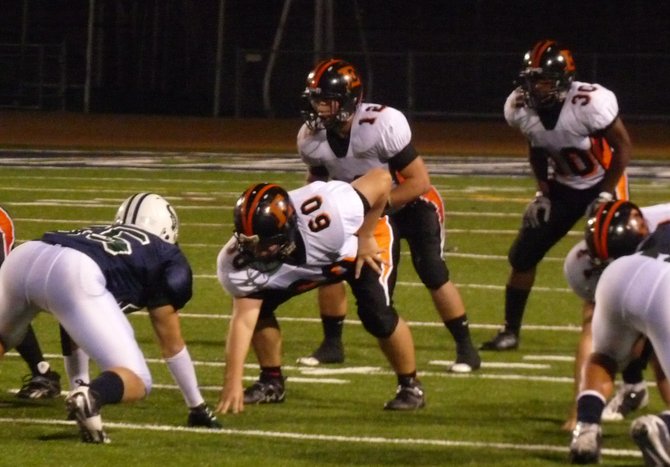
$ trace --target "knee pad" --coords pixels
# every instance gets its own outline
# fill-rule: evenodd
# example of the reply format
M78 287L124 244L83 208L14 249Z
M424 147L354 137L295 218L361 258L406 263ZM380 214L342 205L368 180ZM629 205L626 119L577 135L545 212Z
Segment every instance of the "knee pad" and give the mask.
M543 258L556 241L549 240L549 232L540 231L544 229L526 229L520 231L508 253L508 260L513 269L520 271L527 271L536 266Z
M439 261L436 260L424 262L421 264L415 264L415 268L420 279L427 288L432 290L436 290L449 281L450 277L449 271L444 261L440 259Z
M546 253L537 249L536 250L530 249L526 249L526 247L519 247L517 243L512 245L508 254L508 261L512 268L518 271L528 271L537 265L542 259Z
M267 316L261 316L260 315L255 327L254 332L257 332L269 327L272 328L279 329L280 327L275 315L272 313Z
M442 253L442 244L439 236L430 236L426 234L422 237L414 237L408 240L410 248L411 258L414 268L423 284L430 289L437 289L449 281L449 272Z
M366 331L375 337L379 339L387 338L392 335L396 328L399 321L399 317L393 306L388 306L383 309L383 311L374 310L359 305L359 309L358 311L359 317Z

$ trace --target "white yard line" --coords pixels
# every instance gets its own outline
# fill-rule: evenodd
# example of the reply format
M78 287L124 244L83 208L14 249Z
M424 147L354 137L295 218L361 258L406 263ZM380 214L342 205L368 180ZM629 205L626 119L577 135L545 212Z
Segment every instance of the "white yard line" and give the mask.
M417 446L454 447L479 449L513 450L518 451L568 453L568 448L564 446L537 444L496 443L492 442L443 439L388 437L376 436L347 436L339 435L259 430L249 430L229 429L213 430L202 428L191 428L182 426L124 423L105 421L105 428L115 430L129 430L155 432L190 433L200 436L239 436L278 439L290 439L300 441L337 442L345 444L355 444ZM22 418L1 417L0 423L12 427L18 424L48 426L74 426L76 422L53 419ZM610 449L606 448L601 451L604 456L642 458L639 451L620 449Z

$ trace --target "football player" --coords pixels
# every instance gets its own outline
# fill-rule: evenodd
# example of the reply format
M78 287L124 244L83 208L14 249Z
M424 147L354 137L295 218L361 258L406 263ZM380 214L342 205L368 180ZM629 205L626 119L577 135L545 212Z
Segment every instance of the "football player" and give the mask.
M169 370L180 390L188 408L187 425L193 427L203 427L217 429L222 427L211 410L207 405L199 389L193 363L181 333L178 320L167 332L157 330L156 334L161 351ZM142 222L139 218L171 220L166 213L162 212L164 208L162 198L155 198L144 193L139 193L127 199L120 207L113 223L128 224L133 222L137 224ZM61 339L63 350L65 368L70 384L71 389L89 381L89 356L71 340L61 326ZM123 313L130 313L138 309L126 306ZM131 216L135 216L137 220L133 221Z
M537 184L537 193L525 210L521 228L509 251L508 258L511 268L505 291L504 327L493 338L482 345L480 349L498 351L516 349L519 344L520 332L527 300L534 283L537 266L550 248L563 238L581 217L597 205L615 199L627 199L628 193L625 169L631 156L632 143L620 115L616 96L609 90L598 84L575 81L575 65L571 52L552 40L541 40L525 54L517 88L508 97L504 106L504 115L509 125L518 129L528 140L530 164Z
M574 376L574 403L571 408L568 418L562 427L567 431L572 431L576 424L577 413L576 400L580 384L582 371L592 347L592 329L591 325L595 303L595 290L600 275L609 261L604 261L591 256L585 240L581 240L567 254L564 265L564 274L569 285L578 296L583 299L583 314L582 329L575 357ZM620 421L631 412L647 405L649 398L647 386L642 373L646 366L653 350L646 339L639 349L640 356L632 360L622 371L622 383L603 411L602 420ZM666 203L652 206L639 208L650 232L654 232L659 225L670 222L670 204ZM654 358L652 362L661 396L670 406L670 392L663 373ZM608 229L615 229L626 217L625 209L619 209L616 213L618 222L609 222Z
M638 342L645 337L650 341L664 374L670 372L670 319L668 315L670 304L670 266L667 260L670 254L670 223L661 223L652 234L640 209L631 202L617 201L600 206L592 219L588 221L585 237L590 255L602 261L612 261L603 271L596 286L593 319L593 349L585 366L577 402L578 420L570 445L570 459L572 463L596 463L600 460L602 436L600 422L606 399L612 391L616 371L624 367L634 356L633 350ZM657 415L646 415L638 418L631 425L631 436L641 449L646 465L670 465L670 410Z
M351 182L372 167L385 167L392 173L394 184L387 208L390 218L400 237L408 242L414 268L430 294L437 312L456 343L455 363L448 368L453 372L466 373L479 369L481 361L477 350L471 340L468 321L461 295L452 281L443 254L445 236L444 221L444 204L439 192L432 186L426 166L413 145L411 129L404 115L392 107L363 101L362 78L354 66L346 61L334 58L319 62L307 76L306 87L302 95L303 105L302 115L304 122L297 136L297 150L308 167L308 182L330 179ZM319 302L325 337L319 348L310 356L299 359L300 364L340 363L344 358L342 343L342 326L346 313L346 298L344 284L338 284L319 288Z
M265 183L253 185L240 196L234 210L235 234L222 249L217 260L218 278L225 290L233 296L232 315L226 345L226 359L224 382L217 407L217 412L242 412L245 403L282 402L285 395L281 364L281 335L275 312L278 306L292 297L326 283L347 280L357 300L359 317L365 329L377 339L381 349L397 375L398 386L395 397L384 405L386 410L417 410L425 405L424 392L417 377L413 339L409 327L393 308L392 299L399 250L387 217L380 217L389 197L391 178L387 170L376 167L349 184L341 181L315 182L288 193L278 185ZM245 391L242 384L243 367L252 339L261 370L260 379Z
M30 325L21 343L16 346L16 350L28 365L31 373L23 378L23 384L15 396L25 399L47 399L59 396L61 391L60 376L56 371L52 370L50 365L45 359L33 329ZM6 210L0 207L0 266L13 248L15 238L15 232L13 220Z
M0 356L20 342L30 323L41 309L52 313L67 333L97 364L102 372L88 383L83 383L69 392L65 400L69 418L77 421L83 442L106 443L110 440L104 431L100 413L101 407L107 404L139 400L150 393L152 379L142 352L135 339L133 330L124 313L146 307L163 352L171 369L170 358L177 360L177 371L188 377L193 368L180 332L178 311L190 300L192 293L192 272L187 260L177 245L178 219L173 207L158 194L140 193L129 197L120 207L114 225L94 226L76 230L47 232L37 241L26 242L15 249L0 269L0 285L4 292L0 297ZM194 373L190 375L192 385L197 386ZM192 395L198 397L197 389Z

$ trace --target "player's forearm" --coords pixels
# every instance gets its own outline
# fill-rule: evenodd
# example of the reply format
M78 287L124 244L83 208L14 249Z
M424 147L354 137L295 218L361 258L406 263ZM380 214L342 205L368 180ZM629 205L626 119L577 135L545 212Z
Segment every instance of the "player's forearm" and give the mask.
M231 328L231 332L229 332L226 347L226 351L224 381L226 385L242 385L243 369L244 361L248 352L249 343L245 344L241 341L242 340Z
M390 203L394 209L398 209L413 201L430 190L430 184L429 180L406 179L392 190L390 196Z
M233 311L226 346L226 365L224 377L227 384L241 384L243 374L244 362L248 353L252 337L260 309L260 305L250 307L244 306L252 299L234 299ZM258 301L253 300L254 303Z
M632 155L632 143L626 128L620 118L617 118L611 126L605 131L605 138L611 146L613 150L613 155L605 175L602 186L603 191L614 193L617 183L623 174L631 159Z

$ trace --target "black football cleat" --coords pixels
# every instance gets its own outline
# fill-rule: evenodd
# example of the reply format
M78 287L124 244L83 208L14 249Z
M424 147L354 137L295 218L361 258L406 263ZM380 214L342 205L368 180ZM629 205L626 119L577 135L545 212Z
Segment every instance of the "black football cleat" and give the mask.
M23 379L23 384L19 391L17 392L16 397L24 399L50 399L60 396L61 391L60 376L57 372L49 370L48 372L36 376L28 375Z
M455 362L449 367L447 371L453 373L458 373L462 374L466 373L470 373L477 370L481 367L481 359L477 350L471 345L463 349L457 349L457 354Z
M215 415L207 405L208 404L204 403L190 409L187 421L187 425L190 427L200 427L216 429L222 428L221 424L217 419Z
M329 339L325 339L316 350L309 357L301 357L296 360L298 364L306 366L318 366L322 364L336 364L344 362L344 351L342 342L339 340Z
M280 403L284 401L285 397L284 378L274 378L266 381L259 379L251 386L244 390L244 404L255 404Z
M423 408L425 405L425 395L420 383L416 379L413 384L405 386L401 385L398 386L395 397L384 405L384 410L405 411L417 410Z
M514 350L518 348L519 344L519 337L515 333L503 329L492 339L484 343L480 346L480 350L491 351L497 351Z

